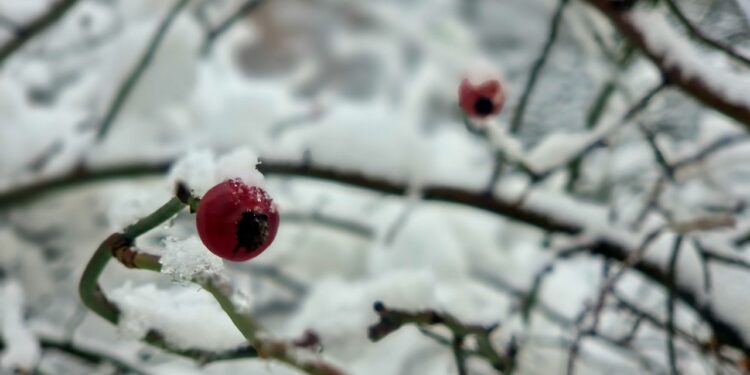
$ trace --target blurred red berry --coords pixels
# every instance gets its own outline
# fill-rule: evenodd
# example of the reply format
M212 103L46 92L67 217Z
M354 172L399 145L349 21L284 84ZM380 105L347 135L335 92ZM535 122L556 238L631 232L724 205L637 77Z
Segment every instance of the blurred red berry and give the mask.
M196 215L196 224L198 233L205 246L216 255L232 261L246 261L259 255L271 244L275 237L279 226L279 215L275 205L265 190L256 186L249 186L239 179L231 179L223 182L213 187L201 198Z
M459 104L464 113L470 118L475 119L484 119L490 116L497 115L502 109L505 99L504 89L499 79L494 78L485 80L478 83L472 83L468 78L464 78L459 87Z

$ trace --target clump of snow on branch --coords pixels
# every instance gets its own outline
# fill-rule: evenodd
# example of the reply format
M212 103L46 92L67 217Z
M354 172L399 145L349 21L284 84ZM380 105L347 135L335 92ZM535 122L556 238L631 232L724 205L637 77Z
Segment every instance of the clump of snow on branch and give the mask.
M111 298L121 310L119 329L124 336L135 339L143 338L149 330L154 329L162 333L167 341L176 347L184 349L195 348L210 350L226 350L235 348L245 341L231 321L211 295L204 291L193 288L179 288L159 289L153 284L134 286L129 282L111 292Z
M161 272L171 276L173 280L186 284L197 277L219 273L224 270L222 260L206 249L200 240L196 236L192 236L185 239L178 239L174 237L169 237L164 240L164 249L159 262L162 265Z
M2 320L2 337L6 349L0 353L0 368L10 372L26 373L33 370L42 353L38 340L28 327L24 319L24 308L25 304L23 288L20 283L14 280L9 280L0 286L0 316Z
M213 186L227 179L239 178L249 186L264 186L264 176L255 168L259 163L257 154L249 148L239 148L219 157L209 150L199 150L190 152L175 162L170 171L170 181L174 182L183 181L196 195L202 195Z

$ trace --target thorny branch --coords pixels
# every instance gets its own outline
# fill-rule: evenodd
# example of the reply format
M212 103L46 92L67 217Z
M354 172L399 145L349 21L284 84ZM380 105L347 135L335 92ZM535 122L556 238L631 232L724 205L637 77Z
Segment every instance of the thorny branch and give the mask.
M721 51L736 61L750 68L750 59L736 50L730 45L710 37L703 32L697 25L686 16L675 0L665 0L665 3L670 10L694 38L703 43L711 47Z

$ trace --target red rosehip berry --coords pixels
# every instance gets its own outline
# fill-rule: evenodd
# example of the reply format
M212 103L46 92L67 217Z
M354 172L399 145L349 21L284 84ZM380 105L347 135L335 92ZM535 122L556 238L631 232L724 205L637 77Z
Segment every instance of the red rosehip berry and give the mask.
M505 101L505 94L503 86L499 79L495 78L491 78L474 84L469 78L464 78L459 87L459 104L464 113L470 118L475 119L485 119L490 116L497 115L501 110Z
M201 199L196 214L196 224L199 237L207 248L218 256L233 261L246 261L259 255L269 246L276 236L279 224L279 215L276 207L269 195L262 188L255 186L249 186L239 179L229 179L211 188Z

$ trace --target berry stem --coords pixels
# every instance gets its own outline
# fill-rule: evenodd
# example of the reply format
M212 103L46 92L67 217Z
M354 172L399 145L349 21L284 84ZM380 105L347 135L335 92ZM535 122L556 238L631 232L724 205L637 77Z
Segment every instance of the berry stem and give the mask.
M128 240L133 241L138 237L147 232L155 228L168 220L185 208L185 204L176 197L172 197L169 201L152 213L133 224L125 228L122 235Z

